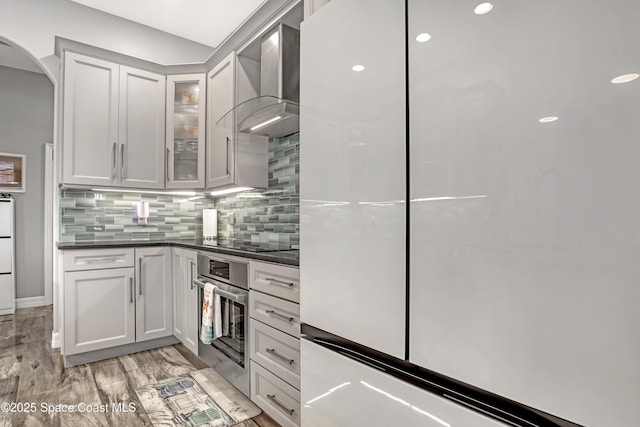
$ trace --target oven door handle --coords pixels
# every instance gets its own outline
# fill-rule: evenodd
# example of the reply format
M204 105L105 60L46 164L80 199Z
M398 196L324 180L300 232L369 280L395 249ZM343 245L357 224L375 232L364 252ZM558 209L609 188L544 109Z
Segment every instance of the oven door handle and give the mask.
M220 288L216 288L215 293L221 296L230 300L244 305L246 302L246 294L239 294L227 291ZM193 283L201 288L205 288L205 283L199 280L194 280Z

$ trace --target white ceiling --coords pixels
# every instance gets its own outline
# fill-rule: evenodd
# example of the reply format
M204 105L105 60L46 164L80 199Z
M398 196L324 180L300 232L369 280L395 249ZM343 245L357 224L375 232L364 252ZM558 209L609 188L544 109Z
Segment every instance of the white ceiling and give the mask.
M34 61L19 50L3 43L0 43L0 66L2 66L24 70L39 73L44 73Z
M175 35L210 46L215 48L261 6L266 0L71 0L71 1L151 27Z

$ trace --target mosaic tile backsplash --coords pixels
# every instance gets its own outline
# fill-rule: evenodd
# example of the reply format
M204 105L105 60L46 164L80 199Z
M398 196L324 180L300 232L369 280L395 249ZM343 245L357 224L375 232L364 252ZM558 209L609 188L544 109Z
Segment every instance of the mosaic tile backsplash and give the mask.
M297 248L299 244L299 174L300 170L299 133L287 137L269 140L269 178L268 189L242 193L216 198L215 208L218 209L218 237L269 249L284 249Z
M89 241L111 241L189 239L202 237L202 208L213 208L213 199L208 197L192 200L185 196L154 194L99 192L84 190L61 190L60 195L61 222L60 227L60 242ZM138 225L135 210L135 203L141 200L149 202L149 216L147 225Z
M214 199L208 196L198 199L175 195L105 192L71 189L60 191L60 242L93 241L111 241L189 239L202 237L202 208L218 208L218 237L244 245L248 244L268 249L289 249L299 244L299 135L295 134L288 137L269 140L269 188ZM150 213L147 225L138 225L135 213L135 203L141 200L149 202Z

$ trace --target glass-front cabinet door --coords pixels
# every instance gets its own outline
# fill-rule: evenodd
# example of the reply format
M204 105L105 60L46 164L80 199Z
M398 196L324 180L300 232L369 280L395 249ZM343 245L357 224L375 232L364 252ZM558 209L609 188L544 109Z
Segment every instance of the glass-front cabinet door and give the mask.
M166 143L167 179L166 188L204 188L205 114L205 74L191 74L189 75L181 75L167 76L167 139Z

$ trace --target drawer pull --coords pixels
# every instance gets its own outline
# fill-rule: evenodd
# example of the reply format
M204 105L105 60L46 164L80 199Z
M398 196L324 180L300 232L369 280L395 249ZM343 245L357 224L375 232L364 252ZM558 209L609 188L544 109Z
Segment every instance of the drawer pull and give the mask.
M142 296L143 294L142 283L143 285L143 261L142 257L138 259L139 263L139 295Z
M293 322L295 318L287 316L274 311L275 310L265 310L265 312L269 315L281 318L282 319L286 320L289 322Z
M117 156L116 151L117 147L117 143L115 141L113 144L113 161L112 176L112 180L115 180L116 176L116 170Z
M99 263L108 263L117 262L117 257L104 257L100 258L87 258L84 262L88 264Z
M291 416L295 412L294 409L290 409L285 406L276 399L275 395L269 394L268 393L266 397L276 405L286 412Z
M265 278L265 281L272 282L269 284L283 286L288 288L292 288L294 287L294 283L292 282L285 282L274 278L270 278L269 277Z
M293 364L295 360L293 359L289 359L286 357L280 354L273 348L266 348L266 351L271 354L287 362L291 365Z
M194 265L193 261L190 261L190 282L191 290L195 289L194 288L194 268L193 270Z

